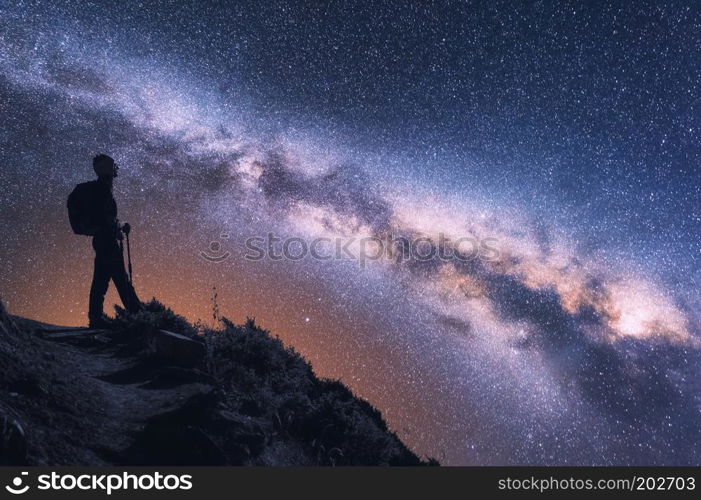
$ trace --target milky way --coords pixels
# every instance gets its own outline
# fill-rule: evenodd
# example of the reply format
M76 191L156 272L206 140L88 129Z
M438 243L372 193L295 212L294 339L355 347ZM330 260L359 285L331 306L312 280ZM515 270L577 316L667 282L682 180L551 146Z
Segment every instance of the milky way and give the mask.
M91 262L89 240L71 234L63 205L72 186L91 177L90 158L99 151L111 154L122 167L115 189L121 217L134 225L135 284L142 297L155 296L189 318L210 322L212 287L217 287L221 313L238 321L249 315L307 356L319 375L339 378L381 410L394 430L418 453L452 464L701 464L701 330L700 326L701 192L699 124L701 13L695 3L663 2L587 10L564 1L519 8L513 2L412 7L386 4L365 7L334 4L315 7L284 3L217 6L206 2L138 3L128 5L26 2L0 5L0 189L0 295L13 313L61 324L84 323ZM310 243L321 237L349 249L338 259L246 260L245 239L271 234ZM496 251L490 258L450 259L391 256L360 262L363 241L422 240L428 249L465 252L458 240L490 241Z

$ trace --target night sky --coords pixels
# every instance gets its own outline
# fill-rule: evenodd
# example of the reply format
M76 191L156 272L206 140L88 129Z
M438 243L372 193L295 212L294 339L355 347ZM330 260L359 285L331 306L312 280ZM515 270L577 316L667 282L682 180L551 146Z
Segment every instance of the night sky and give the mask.
M99 152L111 154L122 168L114 186L122 220L131 222L135 285L142 298L156 297L190 319L211 324L212 288L216 286L220 313L238 322L250 315L308 358L318 375L338 378L381 410L393 430L418 453L452 464L701 464L701 58L701 8L697 2L379 2L96 2L0 2L0 296L12 313L58 324L85 324L92 263L90 239L71 234L64 201L75 184L92 178L91 158ZM283 237L356 239L399 235L409 238L494 238L499 258L461 261L383 259L360 266L356 258L247 261L245 239L270 233ZM201 257L229 255L218 263Z

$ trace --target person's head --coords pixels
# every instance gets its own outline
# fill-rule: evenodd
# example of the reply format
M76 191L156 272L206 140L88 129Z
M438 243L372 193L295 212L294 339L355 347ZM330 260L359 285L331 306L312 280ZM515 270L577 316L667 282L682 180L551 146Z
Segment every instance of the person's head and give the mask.
M119 169L116 163L110 156L103 154L98 154L93 159L93 168L98 177L105 180L110 180L116 177Z

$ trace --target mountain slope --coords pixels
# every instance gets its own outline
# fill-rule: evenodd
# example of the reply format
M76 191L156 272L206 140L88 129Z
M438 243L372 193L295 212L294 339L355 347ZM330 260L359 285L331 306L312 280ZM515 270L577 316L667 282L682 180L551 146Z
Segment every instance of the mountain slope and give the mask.
M249 320L245 325L235 325L224 318L221 330L197 329L154 300L139 314L129 315L119 309L113 330L95 330L57 327L10 316L0 304L0 464L105 465L153 464L286 465L419 465L424 463L389 431L379 412L366 402L357 398L341 382L318 379L303 358Z

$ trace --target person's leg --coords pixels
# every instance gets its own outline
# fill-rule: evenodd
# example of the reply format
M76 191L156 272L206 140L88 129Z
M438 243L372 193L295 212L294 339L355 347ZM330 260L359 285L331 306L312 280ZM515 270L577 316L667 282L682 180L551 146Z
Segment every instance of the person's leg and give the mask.
M93 247L95 251L94 268L93 277L90 291L88 317L90 322L101 321L103 316L103 310L104 298L108 288L111 273L110 266L110 258L108 249L93 240Z
M118 243L115 242L113 257L110 261L110 274L125 309L130 312L138 312L141 308L141 303L129 279L125 268L123 255Z

